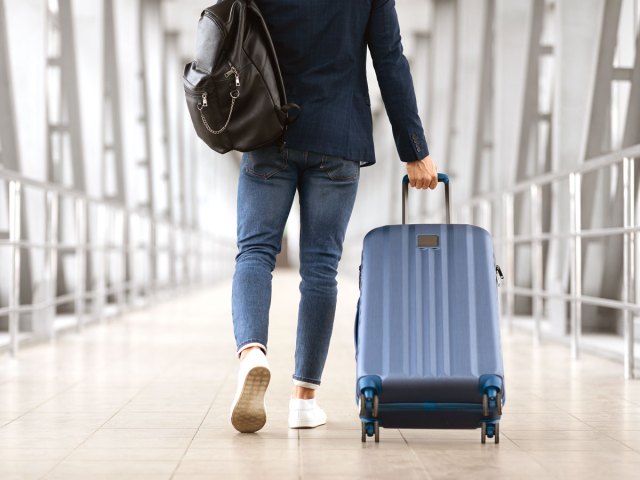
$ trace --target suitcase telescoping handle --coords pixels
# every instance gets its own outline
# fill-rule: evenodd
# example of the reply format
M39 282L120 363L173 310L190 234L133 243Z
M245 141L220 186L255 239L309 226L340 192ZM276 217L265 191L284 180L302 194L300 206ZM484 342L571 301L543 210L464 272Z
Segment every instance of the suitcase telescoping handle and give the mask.
M443 173L438 173L438 183L444 183L445 187L445 196L446 218L446 223L450 224L451 222L450 201L449 176ZM403 179L402 213L402 223L406 225L408 214L408 201L409 179L408 175L405 175Z

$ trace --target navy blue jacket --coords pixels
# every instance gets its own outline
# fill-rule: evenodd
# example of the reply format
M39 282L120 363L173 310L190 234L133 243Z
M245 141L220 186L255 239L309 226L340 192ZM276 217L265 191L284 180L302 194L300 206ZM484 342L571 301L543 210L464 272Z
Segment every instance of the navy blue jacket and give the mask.
M366 52L369 47L386 109L391 122L396 145L401 160L406 162L424 158L428 155L428 148L418 111L413 83L408 62L403 53L400 31L394 0L255 0L264 16L275 45L289 102L295 102L303 108L297 121L288 128L285 138L288 147L359 161L363 167L375 163L371 110L366 73Z

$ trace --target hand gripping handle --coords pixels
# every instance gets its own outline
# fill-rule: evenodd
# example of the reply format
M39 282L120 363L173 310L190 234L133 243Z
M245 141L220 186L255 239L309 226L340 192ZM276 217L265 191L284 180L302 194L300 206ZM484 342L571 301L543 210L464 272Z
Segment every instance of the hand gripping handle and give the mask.
M450 184L448 175L443 173L438 173L438 183L444 183L445 187L445 196L446 218L446 223L451 224L450 200L450 189L449 184ZM402 203L402 223L406 224L408 213L408 201L409 179L408 175L403 176Z

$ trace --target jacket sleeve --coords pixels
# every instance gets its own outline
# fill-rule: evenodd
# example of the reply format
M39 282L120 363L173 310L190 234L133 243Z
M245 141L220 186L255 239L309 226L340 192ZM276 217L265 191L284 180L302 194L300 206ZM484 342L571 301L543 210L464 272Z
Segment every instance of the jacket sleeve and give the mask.
M422 159L429 154L427 143L421 121L419 117L415 92L409 64L403 53L399 23L395 6L395 0L373 0L372 10L367 31L367 42L372 58L385 107L392 126L393 133L400 160L407 162Z

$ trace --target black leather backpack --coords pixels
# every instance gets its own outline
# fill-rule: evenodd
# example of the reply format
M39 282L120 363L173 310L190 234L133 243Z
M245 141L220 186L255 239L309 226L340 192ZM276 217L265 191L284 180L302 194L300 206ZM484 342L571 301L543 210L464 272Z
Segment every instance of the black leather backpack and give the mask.
M265 22L258 8L252 0L222 0L202 13L197 30L197 50L195 60L186 65L183 78L188 108L197 134L210 148L222 154L232 150L249 151L281 140L288 124L295 119L289 112L300 108L294 104L287 104L283 82L274 47Z

